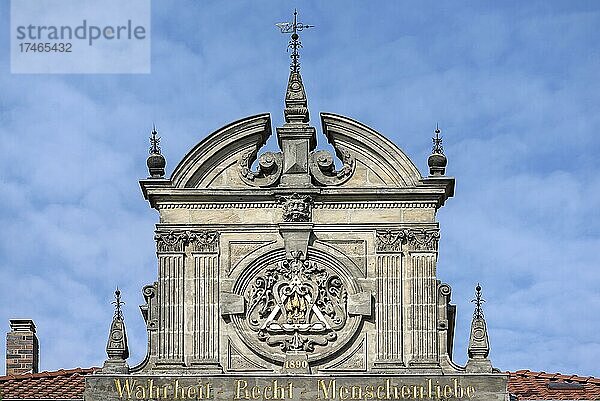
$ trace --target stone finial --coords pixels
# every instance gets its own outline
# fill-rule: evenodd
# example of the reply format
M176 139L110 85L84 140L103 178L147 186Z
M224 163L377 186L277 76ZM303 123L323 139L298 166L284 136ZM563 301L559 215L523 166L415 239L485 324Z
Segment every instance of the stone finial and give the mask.
M445 171L447 164L447 159L444 153L442 143L442 139L440 135L441 131L436 123L435 135L432 139L433 143L432 153L428 159L429 172L430 176L441 176L445 175Z
M307 98L301 76L299 71L291 71L288 82L285 98L285 103L284 116L287 123L309 123L309 115Z
M284 115L286 123L277 129L278 142L283 154L283 163L280 184L284 187L312 187L312 181L309 170L309 162L310 152L316 148L316 131L314 127L309 126L309 117L307 97L300 73L299 58L299 50L302 46L299 37L298 32L310 27L297 21L297 13L295 10L293 22L276 24L280 28L282 33L292 33L291 38L288 44L288 50L291 50L291 58L290 73L286 90Z
M160 138L157 131L154 125L150 137L150 154L147 160L147 166L149 171L150 177L148 178L163 178L165 174L166 161L164 157L161 153L160 142Z
M128 373L129 369L126 360L129 356L129 352L123 315L121 307L124 303L121 299L121 291L117 288L115 292L115 299L112 303L116 307L111 325L106 350L108 358L105 362L102 370L103 372L118 373Z
M302 46L298 33L306 29L314 27L313 25L304 24L297 20L297 10L294 10L294 17L292 23L285 22L276 24L280 29L282 33L291 33L291 37L288 45L288 49L291 57L290 72L285 100L286 107L284 113L285 119L287 123L308 123L309 119L309 115L307 103L307 99L300 73L299 50Z
M488 358L490 347L486 323L483 312L482 305L485 301L481 295L481 286L478 284L476 288L476 297L471 301L475 303L475 309L472 321L468 349L468 359L466 368L467 372L482 373L492 373L492 367L491 362Z

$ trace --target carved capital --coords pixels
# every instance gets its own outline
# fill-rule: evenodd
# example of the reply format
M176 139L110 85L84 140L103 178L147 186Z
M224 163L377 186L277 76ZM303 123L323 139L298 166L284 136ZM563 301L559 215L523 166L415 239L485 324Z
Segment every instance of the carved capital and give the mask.
M410 228L411 229L387 230L378 230L376 233L376 240L377 252L401 252L406 246L408 250L425 251L437 251L440 235L438 229Z
M425 251L432 251L436 252L438 249L438 244L440 236L438 229L408 229L406 234L407 242L410 250Z
M184 247L187 240L185 232L181 231L167 231L165 232L156 232L154 238L156 242L157 246L157 252L161 253L166 252L184 252Z
M185 252L188 246L190 251L194 252L211 253L218 252L219 240L219 233L215 231L172 231L162 231L156 232L155 237L157 245L157 252L161 253L178 252Z
M218 252L219 242L219 233L215 231L188 231L188 239L192 252L209 253L214 253Z
M401 230L378 230L376 233L376 242L377 252L401 252L402 248L402 244L405 238L405 233Z

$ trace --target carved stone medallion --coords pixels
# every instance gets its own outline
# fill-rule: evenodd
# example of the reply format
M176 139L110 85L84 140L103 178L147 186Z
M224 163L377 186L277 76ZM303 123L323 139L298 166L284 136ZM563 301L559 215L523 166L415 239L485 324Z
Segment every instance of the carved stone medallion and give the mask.
M285 258L282 252L273 260L250 270L251 277L243 278L236 292L245 297L247 307L244 315L233 316L233 320L241 337L250 348L269 360L284 361L287 354L300 352L307 354L309 362L319 360L328 356L345 344L358 327L361 317L348 314L348 296L359 292L358 286L338 262L322 254L312 256L310 250L304 261L300 252L295 252ZM330 259L323 263L323 258Z

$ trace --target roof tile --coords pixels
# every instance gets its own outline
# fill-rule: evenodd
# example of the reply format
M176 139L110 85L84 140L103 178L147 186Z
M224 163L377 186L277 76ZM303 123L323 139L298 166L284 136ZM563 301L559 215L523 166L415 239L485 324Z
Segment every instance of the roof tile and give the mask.
M516 396L518 401L549 400L595 400L600 399L600 379L592 377L585 377L574 375L551 374L543 372L532 372L528 370L519 370L515 372L509 372L508 388L510 393ZM555 383L571 383L580 384L581 388L568 388L569 386L554 385L550 389L548 385L550 382Z
M83 396L85 381L85 376L98 370L100 368L76 368L68 370L61 369L56 371L3 376L0 377L0 399L34 399L38 398L55 399L81 399Z

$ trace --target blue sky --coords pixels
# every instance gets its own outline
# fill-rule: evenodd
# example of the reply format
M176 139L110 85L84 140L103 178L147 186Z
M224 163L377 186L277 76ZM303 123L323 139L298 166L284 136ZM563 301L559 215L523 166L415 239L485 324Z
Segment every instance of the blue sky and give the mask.
M148 75L15 75L10 73L8 27L0 35L0 184L0 327L8 331L8 318L25 317L35 319L41 343L41 369L99 366L105 358L104 349L112 313L111 296L116 284L123 289L132 365L145 355L146 334L137 305L142 304L141 288L156 278L153 230L157 215L142 198L137 181L147 176L146 161L149 131L154 121L161 133L168 174L190 148L215 129L240 117L270 111L275 125L282 124L282 104L288 72L287 37L279 33L273 24L290 19L293 8L298 6L302 20L318 27L303 34L302 71L315 127L320 130L317 113L325 111L351 116L388 136L409 155L425 175L433 128L439 122L449 163L447 174L457 177L456 194L438 213L442 231L437 275L452 286L458 313L454 354L458 363L465 361L474 285L482 283L494 365L504 370L526 369L599 376L600 338L600 180L597 167L600 94L600 3L592 1L467 2L389 1L152 1L152 73ZM9 2L0 2L0 25L9 27Z

